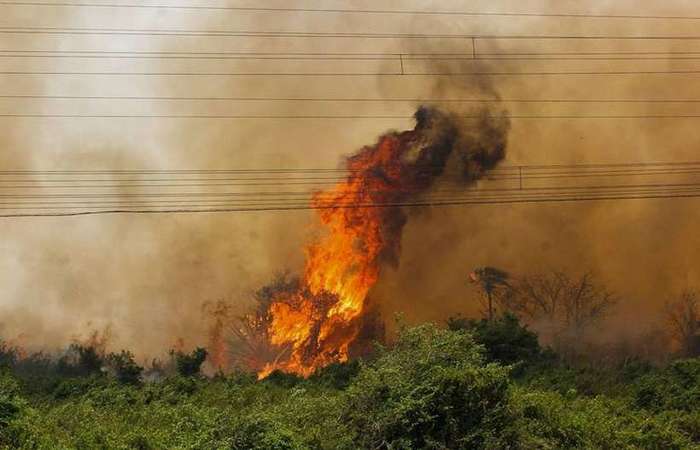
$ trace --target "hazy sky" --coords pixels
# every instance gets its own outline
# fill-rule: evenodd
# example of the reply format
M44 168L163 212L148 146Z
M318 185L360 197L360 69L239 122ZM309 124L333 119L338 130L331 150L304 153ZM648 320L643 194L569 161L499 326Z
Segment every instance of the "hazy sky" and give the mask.
M23 335L23 343L55 346L97 327L112 326L115 342L150 354L165 349L180 337L193 344L203 339L202 302L223 299L245 308L251 292L279 271L300 269L303 243L313 229L313 212L281 212L0 219L0 333L8 339ZM698 283L698 199L567 204L457 206L418 214L406 229L401 267L387 272L374 293L389 311L404 311L409 318L438 320L455 311L475 311L474 294L465 283L465 274L476 265L495 265L517 273L563 267L568 270L593 270L625 299L619 314L653 315L669 294ZM0 118L0 170L77 170L333 168L346 156L388 129L411 128L411 119L288 119ZM507 99L699 99L699 74L648 74L462 77L398 76L266 76L22 75L0 74L0 95L245 97L476 98L487 86L505 100L498 107L516 115L615 115L700 114L700 103L562 104L514 104ZM340 32L477 35L696 36L699 20L674 20L339 13L0 5L0 27L180 30ZM394 60L318 61L8 57L11 51L369 53L472 53L471 39L242 37L0 33L0 71L76 72L308 72L395 73L401 69ZM607 163L653 161L692 161L698 159L699 119L515 119L512 123L507 164ZM663 71L700 69L691 52L700 52L700 40L554 40L507 39L477 41L478 53L661 52L645 60L580 59L437 62L404 61L406 72L482 70L496 72ZM270 102L4 98L0 98L0 114L121 114L388 115L411 116L415 102ZM694 1L272 1L256 2L169 0L168 5L284 7L347 9L624 14L700 17L700 9ZM161 1L90 0L91 4L165 4ZM685 52L686 59L665 59L669 52ZM651 177L644 182L664 182L668 179Z

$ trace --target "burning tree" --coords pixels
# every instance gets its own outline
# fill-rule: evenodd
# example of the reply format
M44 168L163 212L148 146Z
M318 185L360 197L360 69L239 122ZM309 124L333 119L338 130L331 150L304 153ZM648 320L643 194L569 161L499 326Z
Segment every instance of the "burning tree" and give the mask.
M356 349L365 347L362 342L372 335L370 324L376 320L369 293L379 278L383 265L398 265L402 231L407 221L406 206L430 205L431 201L421 195L429 192L435 181L448 172L467 184L479 179L504 158L508 125L507 119L484 114L479 120L468 122L455 115L424 107L415 112L416 125L413 130L388 133L380 137L376 145L366 147L346 159L347 178L330 189L315 193L310 206L317 211L325 233L306 246L306 263L301 277L292 285L284 285L270 291L254 313L242 319L235 333L238 348L246 348L242 357L264 377L275 369L307 376L318 368L334 362L345 362ZM258 355L251 361L249 355L259 351ZM261 359L267 362L258 370Z
M300 289L300 283L298 278L291 278L286 273L277 276L272 282L255 292L253 296L256 304L256 310L252 313L237 317L231 324L228 330L229 337L228 342L230 355L235 364L242 367L260 372L270 363L276 365L277 361L288 357L291 352L291 345L276 345L272 343L270 333L272 318L270 307L275 300L284 296L291 296Z

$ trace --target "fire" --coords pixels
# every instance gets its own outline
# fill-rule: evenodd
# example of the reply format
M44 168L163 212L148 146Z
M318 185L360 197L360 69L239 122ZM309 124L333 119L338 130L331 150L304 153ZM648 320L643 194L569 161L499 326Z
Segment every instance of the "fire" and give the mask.
M479 140L467 139L461 133L462 125L455 118L432 109L422 108L416 114L417 125L413 130L389 133L381 137L376 145L366 147L346 160L347 178L329 190L315 193L311 205L317 211L324 233L306 247L306 263L297 291L276 294L263 314L268 324L266 333L269 344L283 349L274 360L266 363L259 371L260 379L277 370L308 376L317 369L333 362L346 362L360 334L367 310L370 291L379 279L382 267L388 263L398 264L402 230L406 222L406 216L401 205L430 188L437 177L442 174L451 155L455 154L466 181L470 181L503 158L504 139L497 139L489 147ZM494 125L486 120L487 130L494 131ZM486 133L490 139L503 133Z
M350 343L356 338L369 291L379 278L381 257L388 245L386 233L387 211L375 206L393 199L397 193L406 191L400 182L402 173L399 155L411 140L410 134L402 136L385 136L376 147L366 149L357 157L348 160L349 177L330 191L316 194L312 205L318 209L320 221L327 231L325 235L306 249L307 258L302 282L307 292L291 302L287 300L273 303L270 308L272 319L270 330L271 342L277 345L291 344L292 350L290 358L275 365L270 364L261 373L262 377L276 369L307 375L319 367L334 361L342 362L348 360ZM383 176L375 176L377 169L382 170ZM309 346L316 350L309 356Z

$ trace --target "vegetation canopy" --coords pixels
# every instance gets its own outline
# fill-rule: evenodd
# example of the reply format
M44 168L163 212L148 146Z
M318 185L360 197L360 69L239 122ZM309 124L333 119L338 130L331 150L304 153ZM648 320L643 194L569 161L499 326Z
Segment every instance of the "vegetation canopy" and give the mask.
M41 449L67 448L144 449L186 448L191 449L501 449L619 448L680 449L700 448L700 359L681 359L661 367L633 359L613 366L570 363L550 350L541 348L535 333L523 326L513 313L477 321L454 316L445 326L430 324L401 328L393 344L379 347L367 359L333 364L305 379L278 371L259 381L255 373L239 372L207 378L199 373L207 351L172 352L173 361L142 369L128 351L103 355L99 349L71 348L67 357L54 359L39 355L20 357L6 344L0 355L3 364L0 380L0 448Z

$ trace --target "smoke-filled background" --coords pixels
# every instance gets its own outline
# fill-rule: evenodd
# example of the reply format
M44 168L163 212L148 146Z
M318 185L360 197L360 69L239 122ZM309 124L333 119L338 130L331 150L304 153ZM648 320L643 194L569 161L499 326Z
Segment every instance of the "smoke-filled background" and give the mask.
M188 346L207 341L207 319L202 304L225 299L243 312L251 305L251 293L281 271L299 272L304 261L302 248L316 219L311 211L204 214L118 215L65 218L0 218L0 334L29 347L56 347L95 330L110 328L114 348L127 347L142 355L160 354L182 339ZM622 299L604 333L628 333L658 319L660 307L669 296L697 283L697 199L650 200L440 207L412 215L404 233L400 266L384 272L372 295L387 315L401 310L409 321L440 320L457 312L475 314L479 308L474 289L466 284L466 274L476 266L495 265L516 274L555 268L573 272L591 270ZM339 102L335 103L120 100L57 100L1 98L2 114L213 114L402 116L406 119L296 119L0 118L0 170L84 170L278 168L331 168L388 129L411 129L416 102ZM500 72L690 70L696 63L691 60L603 61L511 61L404 61L408 71L444 74L437 76L285 77L50 75L0 75L2 95L180 96L219 97L493 98L492 111L526 115L598 115L693 114L693 104L510 104L507 99L532 98L694 98L700 84L695 74L512 76L449 77L444 75L471 71ZM694 35L697 21L433 15L407 15L1 6L0 26L94 28L179 29L512 35ZM697 159L698 119L512 119L506 164L612 163L650 161L690 161ZM471 53L469 39L263 38L259 37L2 34L2 50L223 51L351 53ZM398 70L392 61L259 62L164 60L98 60L2 58L3 71L242 71L389 72ZM446 1L333 1L333 8L364 9L585 12L622 15L631 11L670 16L695 15L693 2L571 1L481 1L458 6ZM479 43L479 52L700 51L698 41L500 40ZM295 3L294 7L327 8L325 1ZM475 105L449 105L455 112L468 114ZM288 2L269 2L265 5L289 7Z

